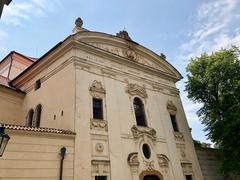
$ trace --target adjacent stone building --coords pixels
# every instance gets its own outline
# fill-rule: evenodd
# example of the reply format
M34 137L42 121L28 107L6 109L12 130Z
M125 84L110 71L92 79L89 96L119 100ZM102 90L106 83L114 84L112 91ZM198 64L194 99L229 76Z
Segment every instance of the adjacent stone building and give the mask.
M19 179L33 179L56 180L61 176L61 170L60 162L63 162L62 175L64 180L189 180L203 180L202 175L181 101L175 83L182 78L179 72L168 62L163 54L159 55L133 41L126 31L120 31L116 36L87 30L82 27L82 20L78 18L72 35L71 35L51 49L38 60L13 52L3 59L0 64L0 122L11 138L4 154L0 159L0 179L8 180ZM63 146L67 149L65 156L61 157L60 150Z

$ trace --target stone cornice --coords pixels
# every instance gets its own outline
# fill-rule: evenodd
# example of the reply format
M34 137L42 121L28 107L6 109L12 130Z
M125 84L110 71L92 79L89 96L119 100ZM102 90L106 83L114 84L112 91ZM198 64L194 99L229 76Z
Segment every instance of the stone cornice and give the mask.
M79 49L89 53L90 54L100 57L104 58L105 59L109 59L109 60L117 63L126 65L128 67L142 71L148 74L154 75L155 76L160 77L164 79L169 80L175 83L176 82L181 78L179 78L163 71L141 64L137 62L110 52L105 50L86 43L85 42L75 41L76 44Z
M29 69L29 70L19 77L13 80L12 83L15 87L22 87L25 83L33 78L39 73L49 66L56 60L63 55L68 51L72 49L79 49L94 55L101 57L105 59L106 58L111 61L121 64L125 65L134 69L136 69L155 76L158 77L174 82L178 81L179 79L171 75L161 71L144 65L130 60L112 53L95 47L86 43L77 41L71 37L65 41L57 48L44 57L39 63ZM87 61L84 57L85 61L86 62ZM101 68L105 68L107 67L103 67Z
M80 69L86 71L90 73L96 74L101 76L103 75L121 82L126 83L126 81L120 79L116 76L118 75L121 77L122 77L127 74L123 70L111 68L101 65L97 64L96 62L86 61L85 59L77 57L75 57L74 63L77 69ZM140 80L152 86L150 87L146 87L146 89L147 89L159 92L163 94L164 94L176 97L177 96L178 98L179 94L179 90L177 88L170 86L166 84L163 84L157 81L152 80L141 77L135 74L128 74L130 80L131 79L139 81ZM102 69L101 73L103 74L92 71L92 68L97 68ZM164 91L167 90L167 92Z
M182 78L181 74L164 58L155 53L147 48L133 41L127 41L122 38L119 38L115 36L104 33L89 31L91 32L86 32L80 33L75 35L74 38L78 41L84 42L88 44L93 44L97 43L103 46L97 48L105 50L104 49L109 52L113 52L111 53L120 55L115 51L113 51L107 48L103 48L104 44L108 45L112 45L113 47L120 48L128 49L130 46L130 50L134 50L133 54L137 54L145 56L150 60L151 59L156 63L160 64L160 66L164 66L170 70L172 74L177 77L178 80ZM130 56L130 60L135 57L136 56Z

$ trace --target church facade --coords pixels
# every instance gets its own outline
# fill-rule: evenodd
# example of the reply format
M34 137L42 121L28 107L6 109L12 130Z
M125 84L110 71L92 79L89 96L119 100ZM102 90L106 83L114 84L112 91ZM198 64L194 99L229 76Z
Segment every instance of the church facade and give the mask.
M178 90L174 84L182 78L178 71L168 62L163 54L159 55L133 41L126 31L121 31L115 36L103 33L90 31L83 28L81 19L78 19L72 35L63 40L38 59L30 58L15 52L11 53L0 62L0 124L11 138L3 155L0 159L0 179L45 179L84 180L190 180L203 180L202 175L189 128L182 105Z

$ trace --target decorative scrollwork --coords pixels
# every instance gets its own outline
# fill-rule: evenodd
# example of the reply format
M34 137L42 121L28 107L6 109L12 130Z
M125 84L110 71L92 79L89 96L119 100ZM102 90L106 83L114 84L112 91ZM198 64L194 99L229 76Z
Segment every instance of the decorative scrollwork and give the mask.
M104 93L105 95L105 90L102 85L100 81L94 80L92 84L89 89L90 91L95 92Z
M138 166L139 164L138 157L138 153L136 152L132 152L134 153L130 153L128 156L127 160L129 165L132 166Z
M176 141L185 141L183 133L179 132L174 132L174 137Z
M126 92L130 94L131 95L137 95L143 98L147 98L148 96L146 92L146 91L145 87L139 86L140 85L129 83L131 84L128 84L126 88Z
M93 173L100 174L105 173L109 174L107 173L110 173L110 161L108 160L92 160L92 169Z
M167 103L167 110L168 110L170 114L176 114L177 108L173 103L173 102L169 100Z
M107 121L103 120L99 120L91 119L90 129L91 127L91 129L102 130L108 131Z
M132 152L134 153L130 153L128 156L127 160L132 172L132 173L136 173L138 170L139 165L138 154L137 152Z
M156 140L156 132L153 128L145 127L138 126L134 125L131 129L133 136L136 139L138 139L143 136L147 136L148 137L154 141Z
M167 156L163 154L157 154L157 156L158 162L160 167L168 167L169 163L169 160Z
M181 163L182 169L184 174L192 174L193 172L192 167L192 163Z
M154 171L155 170L154 165L154 161L153 160L151 161L144 161L146 160L143 161L145 166L146 166L146 171Z
M103 152L104 148L104 145L101 143L96 143L95 148L98 152Z

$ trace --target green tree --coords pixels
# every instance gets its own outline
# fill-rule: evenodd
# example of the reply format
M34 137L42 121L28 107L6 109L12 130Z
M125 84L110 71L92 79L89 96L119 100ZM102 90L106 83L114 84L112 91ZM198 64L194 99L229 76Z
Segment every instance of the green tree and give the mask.
M203 53L200 57L192 58L187 67L188 76L187 74L186 90L188 93L188 97L195 102L200 103L203 105L201 109L199 109L197 113L205 127L205 131L207 132L208 138L224 151L224 160L222 169L225 174L240 174L240 65L239 48L235 47L231 47L230 49L223 49L210 55Z

